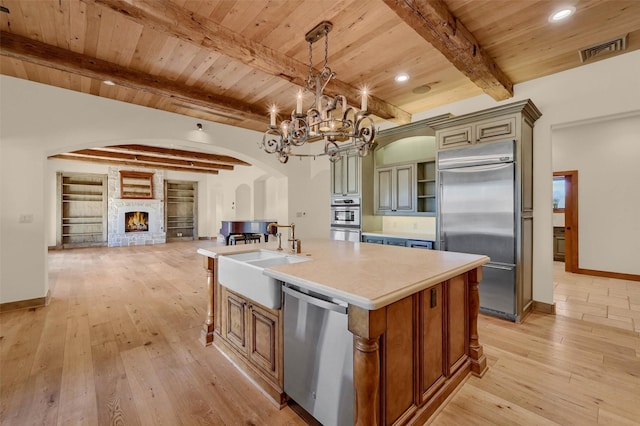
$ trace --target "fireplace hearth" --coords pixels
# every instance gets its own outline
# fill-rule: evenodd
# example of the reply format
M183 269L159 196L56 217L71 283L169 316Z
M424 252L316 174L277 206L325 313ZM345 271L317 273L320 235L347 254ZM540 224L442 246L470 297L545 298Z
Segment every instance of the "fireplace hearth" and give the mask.
M124 217L125 223L125 233L130 232L148 232L149 228L149 213L141 211L133 211L129 212L126 212Z

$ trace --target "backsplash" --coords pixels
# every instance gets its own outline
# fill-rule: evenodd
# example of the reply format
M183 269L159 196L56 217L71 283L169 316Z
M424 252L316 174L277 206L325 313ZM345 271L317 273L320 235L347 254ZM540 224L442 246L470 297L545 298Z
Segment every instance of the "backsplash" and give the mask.
M383 216L383 232L419 233L422 234L435 234L436 226L436 217L405 216Z

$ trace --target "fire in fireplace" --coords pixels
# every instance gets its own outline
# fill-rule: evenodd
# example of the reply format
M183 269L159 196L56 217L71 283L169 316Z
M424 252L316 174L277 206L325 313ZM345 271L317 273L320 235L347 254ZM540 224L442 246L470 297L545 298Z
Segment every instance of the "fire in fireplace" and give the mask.
M149 216L148 212L134 211L136 212L125 212L125 232L145 232L149 230L148 226L149 222Z

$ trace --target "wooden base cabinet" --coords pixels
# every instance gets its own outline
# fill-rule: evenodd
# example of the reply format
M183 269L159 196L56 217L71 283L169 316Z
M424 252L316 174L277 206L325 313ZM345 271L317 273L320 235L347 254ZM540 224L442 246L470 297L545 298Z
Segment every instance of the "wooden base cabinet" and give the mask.
M218 347L238 364L242 366L243 371L255 380L257 384L279 404L284 405L282 352L283 354L282 327L282 311L268 309L247 298L243 297L224 287L218 285L218 293L222 299L221 334L214 334L214 341Z
M477 339L477 314L479 307L477 291L478 280L481 270L477 269L457 276L375 311L368 311L355 307L350 307L349 318L349 328L355 336L354 357L354 377L356 413L355 425L371 425L375 424L388 425L423 424L456 388L468 374L483 375L486 370L486 360Z
M348 329L353 335L354 424L359 425L416 425L424 423L470 373L480 377L486 372L487 366L482 347L478 342L477 323L479 308L478 284L482 278L482 268L478 267L373 311L350 305L348 315ZM221 286L217 280L217 259L206 257L207 281L210 296L207 317L203 329L203 344L209 344L210 340L280 406L287 405L283 388L283 311L268 309Z

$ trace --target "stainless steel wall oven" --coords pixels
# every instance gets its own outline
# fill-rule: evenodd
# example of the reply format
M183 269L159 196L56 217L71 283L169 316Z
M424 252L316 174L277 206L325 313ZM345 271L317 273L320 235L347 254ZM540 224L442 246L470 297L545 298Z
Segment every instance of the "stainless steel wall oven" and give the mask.
M336 240L343 240L356 242L360 241L361 225L361 211L360 198L356 197L333 197L331 200L331 239Z

